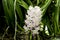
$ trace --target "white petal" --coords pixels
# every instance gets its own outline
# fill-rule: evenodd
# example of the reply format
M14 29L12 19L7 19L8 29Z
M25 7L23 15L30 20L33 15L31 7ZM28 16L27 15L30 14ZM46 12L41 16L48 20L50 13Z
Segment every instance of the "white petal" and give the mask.
M40 28L40 31L43 31L43 28Z
M28 27L27 28L24 24L23 29L24 27L25 31L28 31L29 30Z
M40 30L40 27L39 26L34 29L36 30Z
M45 30L48 30L47 26L45 26Z
M47 31L44 32L48 35L49 35L49 32Z
M37 30L32 30L32 34L39 34Z
M40 24L41 28L45 27L42 25L41 25Z
M29 10L33 9L33 7L31 6L29 6Z

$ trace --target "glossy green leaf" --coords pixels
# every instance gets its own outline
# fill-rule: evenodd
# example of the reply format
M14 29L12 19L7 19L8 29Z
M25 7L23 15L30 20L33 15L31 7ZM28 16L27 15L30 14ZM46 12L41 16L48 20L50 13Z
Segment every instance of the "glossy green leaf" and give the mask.
M23 1L18 0L17 1L19 4L20 5L26 9L28 9L28 7L27 3L26 3L22 0Z

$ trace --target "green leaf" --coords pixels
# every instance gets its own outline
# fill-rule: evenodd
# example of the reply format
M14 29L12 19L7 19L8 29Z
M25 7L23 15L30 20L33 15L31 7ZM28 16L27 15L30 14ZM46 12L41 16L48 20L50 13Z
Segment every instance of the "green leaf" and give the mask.
M5 18L6 18L7 25L14 27L15 21L14 23L15 18L14 13L14 7L13 0L8 1L10 0L2 0L4 10L5 14ZM8 4L8 2L9 2L9 3Z
M49 0L41 7L43 14L44 15L46 11L52 0Z
M25 0L29 5L33 5L31 1L32 0Z
M20 30L24 31L24 30L17 22L17 26Z
M23 21L23 15L20 7L17 3L16 8L16 10L19 17L22 23Z
M59 30L59 0L56 0L57 2L54 8L53 15L54 13L53 18L54 29L55 37Z
M22 0L23 1L18 0L17 1L19 4L20 5L26 9L28 9L28 7L27 3L26 3Z
M37 0L37 6L40 2L40 0Z

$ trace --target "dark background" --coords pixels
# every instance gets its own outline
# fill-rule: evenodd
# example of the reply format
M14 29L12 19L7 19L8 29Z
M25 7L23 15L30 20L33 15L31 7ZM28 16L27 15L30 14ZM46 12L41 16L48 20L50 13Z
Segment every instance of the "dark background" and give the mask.
M0 0L0 36L1 36L5 33L6 29L8 26L5 19L4 10L2 2L2 0ZM4 35L7 37L13 37L15 32L14 33L14 29L13 28L9 28L7 32L8 33Z
M3 9L2 0L0 0L0 33L3 33L4 32L3 27L5 26L5 22L4 13Z

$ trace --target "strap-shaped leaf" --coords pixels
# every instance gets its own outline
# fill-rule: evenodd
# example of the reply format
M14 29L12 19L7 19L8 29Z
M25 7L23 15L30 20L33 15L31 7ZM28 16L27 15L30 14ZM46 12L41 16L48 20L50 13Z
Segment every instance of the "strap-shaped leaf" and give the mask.
M26 9L28 9L28 7L27 2L26 4L23 0L19 1L21 0L17 0L17 1L19 4L20 5Z
M40 0L37 0L37 6L40 2Z
M25 31L24 30L17 22L17 26L21 31Z
M23 22L23 14L19 5L17 3L16 8L16 10L21 22Z
M33 5L31 1L32 0L25 0L29 5Z
M54 13L53 17L54 25L54 31L55 35L58 33L59 29L59 9L60 11L59 6L59 0L56 0L57 2L54 8L53 14Z
M43 12L43 16L44 15L46 11L52 0L48 0L41 8Z
M15 21L14 14L14 5L10 5L14 3L12 2L13 0L8 1L6 0L2 0L3 5L5 14L6 21L9 26L14 26L14 19ZM9 3L7 2L11 2L11 4ZM8 6L9 5L11 6ZM13 8L12 9L12 7L13 7ZM12 12L12 10L13 10L13 11Z

